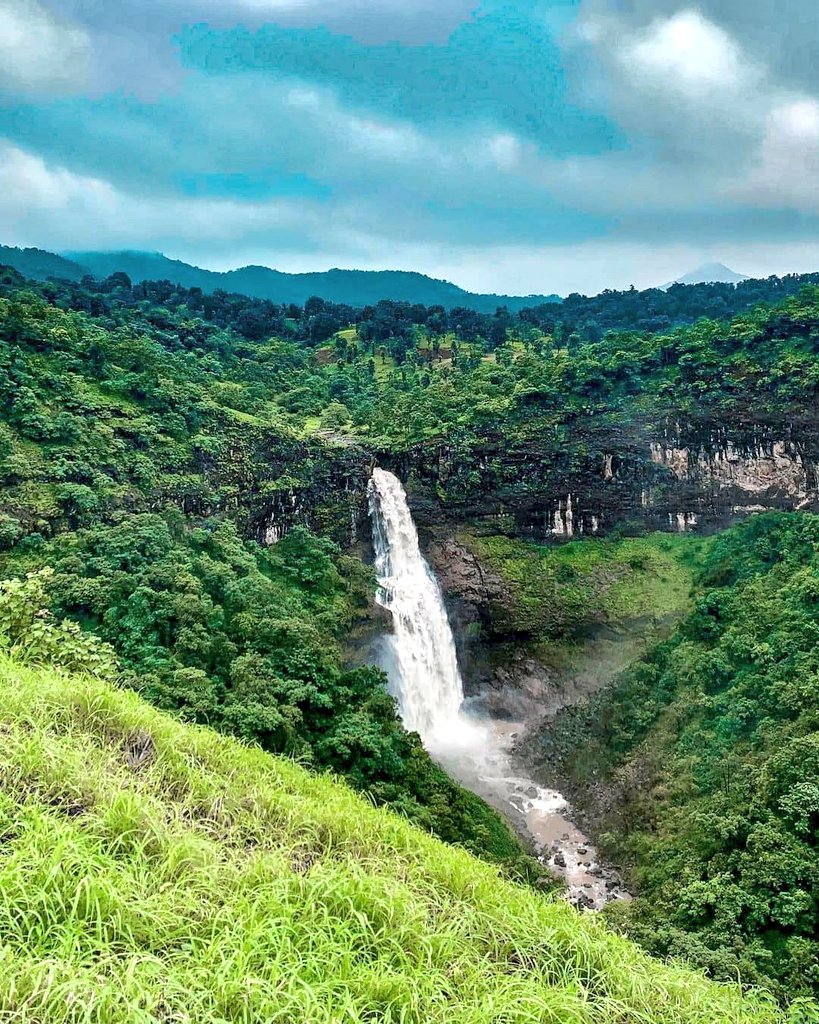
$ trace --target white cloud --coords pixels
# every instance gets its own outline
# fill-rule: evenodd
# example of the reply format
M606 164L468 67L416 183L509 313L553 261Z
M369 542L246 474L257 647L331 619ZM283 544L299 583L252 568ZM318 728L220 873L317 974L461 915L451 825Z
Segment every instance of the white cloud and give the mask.
M260 203L242 203L231 200L179 198L168 196L148 196L122 191L106 181L48 164L40 157L0 139L0 222L4 226L3 240L6 244L29 245L58 249L82 247L95 248L155 248L183 236L188 243L229 241L232 245L256 232L272 238L298 233L304 236L322 227L320 211L301 200L278 200Z
M619 122L652 158L645 161L648 173L636 170L631 190L621 181L617 188L603 192L629 202L651 197L662 207L662 188L668 184L667 208L698 213L706 205L751 217L756 209L819 213L819 100L810 94L793 92L762 60L742 47L738 36L699 10L688 8L656 15L656 0L648 0L628 14L615 15L595 0L588 0L576 33L579 41L609 73L604 85ZM621 164L629 165L629 152Z
M802 212L819 213L819 101L806 95L779 100L769 111L756 162L746 179L739 184L736 190L737 196L745 201L771 208L794 208Z
M515 169L519 166L523 147L521 141L516 135L504 132L493 135L487 142L487 148L490 156L498 168L507 171Z
M745 161L759 138L769 92L773 87L767 68L744 50L736 36L700 11L686 8L658 16L656 2L644 2L642 13L612 13L611 5L586 0L571 41L570 53L586 76L575 75L575 84L582 102L607 111L634 144L654 161L661 176L663 163L701 179L701 187L713 192L729 170L727 164Z
M299 124L303 134L306 127L310 136L325 141L322 163L325 167L337 160L344 163L357 156L362 158L400 164L423 158L426 151L428 159L435 159L441 155L427 148L432 142L409 122L380 118L342 107L331 90L321 90L300 84L286 89L282 98L285 105L300 111Z
M60 22L37 0L0 0L0 87L15 90L65 90L82 85L88 78L90 44L86 33L78 27Z
M720 91L727 90L732 93L749 88L760 75L730 34L695 10L683 10L669 17L656 19L624 46L619 55L624 71L652 84L696 98L707 98Z

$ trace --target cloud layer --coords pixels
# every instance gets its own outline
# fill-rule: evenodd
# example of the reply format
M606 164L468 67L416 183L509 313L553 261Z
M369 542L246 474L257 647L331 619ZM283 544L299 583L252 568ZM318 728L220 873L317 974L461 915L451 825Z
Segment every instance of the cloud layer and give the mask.
M91 42L86 32L80 27L66 23L38 0L0 0L0 89L9 93L55 90L69 91L82 87L87 80Z
M708 257L732 262L744 273L819 268L819 75L806 41L819 42L816 5L796 0L786 23L770 0L710 0L695 7L666 0L531 2L448 0L410 5L393 0L130 0L0 0L0 222L2 241L55 248L145 247L220 268L251 260L295 270L339 265L407 267L454 278L468 286L511 292L587 290L667 280Z

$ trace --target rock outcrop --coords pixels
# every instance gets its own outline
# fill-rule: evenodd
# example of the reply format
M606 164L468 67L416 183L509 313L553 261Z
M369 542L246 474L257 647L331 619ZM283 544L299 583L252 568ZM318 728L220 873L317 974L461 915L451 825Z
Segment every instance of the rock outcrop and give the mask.
M442 521L476 521L489 531L561 539L609 533L617 527L630 533L654 530L712 529L726 526L738 516L770 508L791 510L819 508L819 442L799 440L783 427L752 426L733 431L722 430L707 434L673 425L663 431L642 426L620 433L597 429L579 433L575 436L505 444L489 438L479 449L457 450L449 446L419 447L392 462L407 482L416 521L432 530Z
M488 531L559 540L607 534L616 528L629 534L653 530L683 531L724 527L740 516L765 509L819 509L819 430L783 424L742 424L731 428L642 423L605 427L588 421L573 432L544 429L543 436L510 441L492 434L463 446L448 442L424 443L400 453L351 444L304 442L298 478L249 497L253 535L265 543L274 543L296 524L304 524L348 547L369 536L366 488L373 464L391 469L405 482L416 524L433 537L451 535L458 523L468 521ZM464 561L458 568L464 586L484 587L493 583L480 578L477 568Z

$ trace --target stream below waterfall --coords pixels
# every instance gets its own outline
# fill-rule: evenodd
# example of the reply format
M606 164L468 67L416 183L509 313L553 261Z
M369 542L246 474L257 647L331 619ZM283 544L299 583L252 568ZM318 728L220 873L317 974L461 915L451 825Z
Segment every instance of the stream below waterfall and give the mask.
M452 633L439 584L420 551L417 533L400 480L386 470L375 468L368 488L377 577L379 582L378 602L391 613L394 632L383 638L379 660L388 677L406 728L418 732L431 755L458 781L503 814L532 847L539 858L565 883L567 900L584 909L600 909L608 901L629 897L614 869L600 863L594 847L571 820L571 809L560 793L539 786L517 768L512 752L515 741L524 726L468 714Z

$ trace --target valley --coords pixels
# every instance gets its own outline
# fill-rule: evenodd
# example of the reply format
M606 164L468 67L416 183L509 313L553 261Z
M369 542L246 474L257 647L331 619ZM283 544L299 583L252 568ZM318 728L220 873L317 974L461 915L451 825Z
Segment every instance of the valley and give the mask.
M578 816L561 790L572 782L549 774L540 754L556 716L566 708L584 704L671 632L688 607L693 570L707 541L693 535L654 534L620 541L588 540L549 545L460 530L455 537L433 542L427 553L443 586L468 696L465 706L491 737L476 749L445 754L443 762L455 776L507 815L544 863L568 884L568 898L579 905L599 909L610 900L629 896L619 873L600 858L590 837L578 829Z
M445 843L460 847L539 900L561 895L662 958L679 958L725 983L739 976L785 1003L815 996L816 866L813 781L816 512L819 508L816 350L819 298L810 286L779 305L662 332L575 330L567 338L558 322L489 316L467 322L437 310L411 311L397 303L355 312L309 302L295 317L223 293L209 298L166 282L31 282L8 269L0 275L1 388L7 399L1 429L0 575L15 587L36 579L38 600L81 646L69 669L81 672L101 641L116 665L116 683L163 711L336 778ZM379 601L399 537L414 537L404 627L393 599ZM391 517L404 524L380 553L372 528L372 488L389 480ZM808 773L792 779L776 752L797 749ZM37 630L13 642L19 656L45 642ZM347 324L328 339L319 336L343 315ZM406 653L426 635L422 660ZM38 665L57 656L50 640Z

